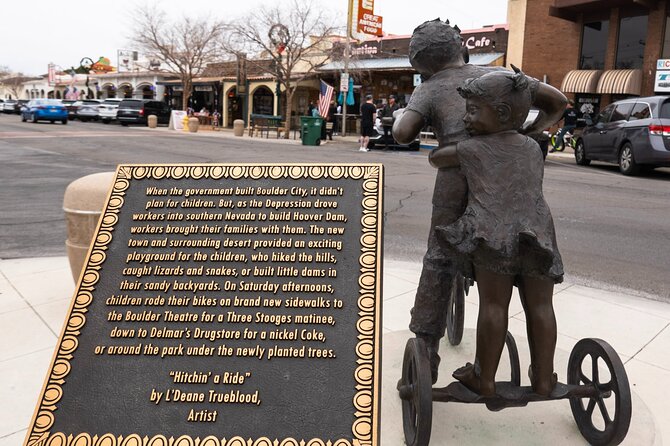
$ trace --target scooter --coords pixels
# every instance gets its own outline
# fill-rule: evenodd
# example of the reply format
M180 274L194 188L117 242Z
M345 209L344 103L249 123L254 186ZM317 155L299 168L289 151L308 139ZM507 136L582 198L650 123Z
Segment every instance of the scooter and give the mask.
M400 144L393 138L392 131L392 125L393 123L392 118L388 118L388 122L383 122L383 118L376 118L374 128L377 134L377 135L371 137L368 146L369 149L377 149L384 150L388 149L413 150L419 150L420 146L420 142L417 138L409 144Z

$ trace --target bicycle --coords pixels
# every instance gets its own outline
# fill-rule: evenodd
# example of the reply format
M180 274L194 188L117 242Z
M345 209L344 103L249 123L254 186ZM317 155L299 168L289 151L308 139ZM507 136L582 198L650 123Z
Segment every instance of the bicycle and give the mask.
M561 152L565 149L566 145L575 150L577 140L573 132L575 131L568 131L563 135L563 139L560 144L556 144L558 136L562 129L560 127L556 132L551 135L549 143L550 143L550 151L552 147L556 151Z

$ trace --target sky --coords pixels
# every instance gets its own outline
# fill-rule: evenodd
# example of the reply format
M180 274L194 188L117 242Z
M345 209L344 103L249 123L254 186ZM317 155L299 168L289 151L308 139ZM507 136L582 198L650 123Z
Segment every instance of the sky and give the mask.
M132 13L143 2L136 0L118 0L106 2L91 2L87 0L70 0L64 3L50 0L37 0L27 3L11 0L2 4L2 15L12 20L2 20L2 42L0 46L0 65L27 75L41 75L47 73L48 64L52 62L58 67L67 68L78 65L82 58L87 57L95 61L101 56L108 57L116 67L117 50L133 50L130 40ZM463 30L480 28L486 25L506 23L507 0L374 0L374 13L383 17L384 32L399 35L410 35L415 27L425 21L437 18L449 19L451 24L456 24ZM242 2L234 0L205 1L161 0L155 4L175 19L181 13L193 16L213 16L226 20L245 15L261 5L273 5L277 0L246 0ZM345 27L348 0L312 0L319 6L332 10Z

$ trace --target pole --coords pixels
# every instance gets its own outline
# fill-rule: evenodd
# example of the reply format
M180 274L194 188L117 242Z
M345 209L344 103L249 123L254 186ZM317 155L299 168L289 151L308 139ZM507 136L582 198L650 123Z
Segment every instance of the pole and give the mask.
M349 0L348 7L347 32L346 30L344 65L344 73L348 75L348 69L350 54L350 37L352 28L353 10L353 0ZM346 136L347 110L347 101L348 91L343 94L342 117L342 136Z
M281 69L282 57L281 53L279 53L278 58L279 68L278 66L277 72L276 89L277 111L277 115L281 116L282 115L281 104L281 84L280 77Z

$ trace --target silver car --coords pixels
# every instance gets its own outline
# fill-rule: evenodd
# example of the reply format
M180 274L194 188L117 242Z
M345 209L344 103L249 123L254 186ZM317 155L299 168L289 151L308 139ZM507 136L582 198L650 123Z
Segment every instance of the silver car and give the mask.
M654 96L621 100L608 105L596 118L593 124L586 126L576 143L574 152L576 163L580 165L588 165L593 160L617 163L621 172L625 175L635 175L645 168L670 166L670 96Z
M76 118L84 122L91 120L99 120L99 111L100 101L91 99L85 99L77 102L73 105L77 106L76 111Z
M103 123L107 124L117 118L117 114L119 103L124 99L118 98L107 98L103 102L99 107L99 118Z

